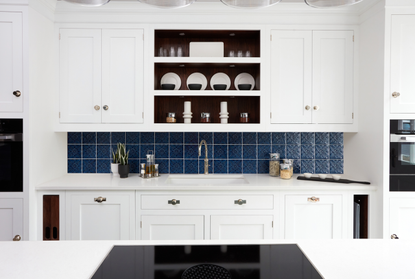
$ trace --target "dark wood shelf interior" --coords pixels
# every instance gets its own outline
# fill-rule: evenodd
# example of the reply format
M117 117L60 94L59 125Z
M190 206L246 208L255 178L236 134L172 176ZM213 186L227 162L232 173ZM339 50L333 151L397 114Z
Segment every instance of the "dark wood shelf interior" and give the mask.
M228 96L180 96L155 96L154 105L155 105L154 112L154 123L166 123L166 116L168 112L175 112L177 123L183 123L184 101L191 101L191 110L193 114L192 123L200 123L200 116L201 112L209 112L211 117L211 123L220 123L219 112L220 114L220 102L226 101L228 104L228 108L229 116L228 123L240 123L240 113L245 112L249 112L249 123L260 123L260 96L234 96L236 97ZM176 123L168 123L173 125ZM208 125L210 123L202 123Z
M354 195L354 202L358 203L360 206L360 216L359 234L360 234L359 238L363 239L367 239L368 237L368 195Z
M59 222L59 195L44 195L43 198L43 240L59 240L59 227L60 229Z
M235 56L238 51L242 51L245 57L246 51L250 51L252 57L260 57L260 30L155 30L155 48L154 50L155 56L158 56L159 50L161 48L169 50L172 46L177 53L178 47L181 47L183 52L183 57L189 57L189 42L224 42L224 56L228 57L231 50L235 52Z

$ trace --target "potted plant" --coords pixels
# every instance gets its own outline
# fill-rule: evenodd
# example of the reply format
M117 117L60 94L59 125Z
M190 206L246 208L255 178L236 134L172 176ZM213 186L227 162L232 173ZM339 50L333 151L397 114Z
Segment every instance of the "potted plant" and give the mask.
M118 147L120 143L118 143L117 146L117 150L112 152L112 156L111 171L113 174L114 175L119 175L118 170L119 161L118 152Z
M129 151L126 151L126 148L124 144L119 143L118 145L117 143L117 155L119 162L118 168L118 172L120 176L120 178L126 178L128 177L129 169L128 159L129 155Z

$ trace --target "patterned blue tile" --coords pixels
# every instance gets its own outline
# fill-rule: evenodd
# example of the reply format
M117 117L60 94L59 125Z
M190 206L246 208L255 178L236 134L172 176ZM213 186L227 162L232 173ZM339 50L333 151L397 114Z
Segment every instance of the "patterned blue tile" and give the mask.
M343 159L343 145L330 145L330 159Z
M315 173L314 166L314 160L301 160L301 173Z
M81 173L81 160L79 159L68 159L68 168L67 172L70 173Z
M329 144L329 133L325 132L319 132L315 133L315 144Z
M227 159L228 157L227 145L214 145L214 158L217 159Z
M251 173L253 174L257 173L257 160L243 160L243 173Z
M139 173L140 171L140 160L138 159L129 159L129 172L132 173Z
M82 144L96 144L96 133L94 132L83 132L82 135Z
M300 172L301 174L301 160L294 160L293 165L293 173L299 174Z
M228 133L224 132L216 132L218 133L214 133L214 144L228 144Z
M269 173L269 160L258 160L258 173L263 174L265 174Z
M83 148L82 157L85 158L96 158L96 145L83 145L82 150Z
M70 144L81 144L81 133L79 132L68 132L67 135L67 143Z
M112 132L111 135L111 142L112 144L116 144L120 142L121 143L125 143L126 139L125 141L126 133L124 132Z
M155 135L155 143L160 143L158 144L165 143L169 143L169 133L167 132L156 132Z
M269 159L270 157L271 149L271 145L258 145L258 159Z
M167 159L158 159L156 156L156 164L159 164L159 173L169 173L169 160Z
M171 160L170 161L170 173L183 173L183 159L173 159Z
M187 159L197 159L198 157L198 145L185 145L185 151L184 157Z
M343 144L343 133L339 132L334 132L336 133L332 132L334 133L330 133L329 137L330 139L330 144Z
M200 143L198 141L198 133L196 132L186 132L184 135L184 140L185 144L196 144Z
M170 147L170 157L168 158L184 158L183 153L183 145L179 144L171 144Z
M112 157L111 154L110 149L110 145L97 145L97 158L107 159Z
M199 135L199 142L203 140L204 139L207 143L208 144L212 144L213 142L213 133L211 132L200 132Z
M271 133L259 133L257 134L258 140L258 144L271 144Z
M256 145L243 145L243 159L257 159L257 150Z
M110 170L111 160L107 159L98 159L97 162L97 173L110 173Z
M287 145L286 148L287 152L286 157L289 159L300 159L301 157L301 145Z
M81 154L82 146L80 145L68 145L67 148L68 154L68 158L81 158Z
M280 154L280 158L282 159L286 159L287 158L285 152L286 154L285 149L286 151L286 145L272 145L272 153L278 153Z
M304 132L302 133L301 134L301 144L307 144L307 145L311 144L315 144L315 134L311 132Z
M140 157L141 159L146 158L146 153L147 155L148 151L153 151L153 155L154 153L154 149L155 151L154 144L146 144L144 145L140 145Z
M301 145L301 159L314 159L315 155L315 146L313 145Z
M315 159L329 159L330 156L329 151L329 145L315 145Z
M178 143L182 144L183 142L183 133L181 132L174 132L170 133L170 141L171 145L173 143Z
M110 144L110 132L97 132L97 144Z
M335 174L342 174L343 172L343 160L330 160L330 173Z
M231 159L241 159L242 157L242 145L228 145L228 158Z
M199 168L199 174L204 174L204 160L200 159L198 160ZM208 165L209 163L208 172L209 173L213 173L213 160L209 160Z
M129 158L133 158L132 159L136 158L136 159L140 158L140 145L135 145L127 144L126 147L127 151L129 151Z
M329 173L329 160L315 160L315 173L319 174L320 173L325 173L325 174Z
M155 139L154 132L142 132L140 136L141 137L140 141L141 139L141 144L150 144L154 143L154 137Z
M229 168L229 173L242 173L242 160L229 160L229 164L228 162Z
M282 145L286 144L286 139L285 141L286 135L286 133L277 132L273 132L272 135L272 143L273 145L278 144Z
M242 144L242 133L238 132L230 132L228 136L228 144Z
M129 144L139 144L140 142L140 133L138 132L126 132L126 143Z
M185 173L188 174L198 174L198 160L192 159L194 160L190 160L186 159L185 162Z
M219 173L224 174L228 173L228 165L227 160L214 160L214 173Z
M257 133L253 132L244 132L243 135L243 144L257 144Z
M96 159L89 159L87 160L83 160L82 165L82 172L85 173L96 173Z
M158 158L169 158L169 145L167 144L156 144L155 147L155 157Z
M286 133L286 144L301 144L301 133L295 132L290 132Z

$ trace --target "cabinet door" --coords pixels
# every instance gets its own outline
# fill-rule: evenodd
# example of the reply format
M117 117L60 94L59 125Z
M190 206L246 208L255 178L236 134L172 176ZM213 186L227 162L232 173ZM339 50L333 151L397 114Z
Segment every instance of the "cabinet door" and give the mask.
M131 30L109 29L102 31L102 62L102 82L103 86L102 91L102 107L103 105L102 120L103 123L143 123L142 115L143 111L143 50L143 30Z
M312 108L313 110L312 123L352 123L353 121L353 59L353 31L313 31L313 103Z
M23 43L22 14L17 12L16 13L8 12L0 12L0 112L23 112L23 100L24 96L23 87ZM23 94L19 97L13 94L14 91L19 91Z
M204 216L196 216L192 215L186 216L182 215L166 216L162 216L144 215L141 217L142 239L145 240L204 240Z
M60 123L101 123L101 29L60 29Z
M133 192L113 193L67 193L66 212L67 216L66 220L67 224L67 239L72 240L131 240L135 239L135 201ZM97 202L94 200L102 196L107 201Z
M316 195L313 199L312 195L287 195L285 198L285 226L284 230L286 239L337 239L342 238L343 218L342 199L342 195Z
M414 80L415 72L415 15L392 15L391 40L391 67L390 71L391 77L390 98L390 113L415 113L415 78ZM391 95L395 92L400 94L398 95Z
M273 239L273 216L256 216L248 215L250 216L243 215L245 216L211 216L211 239Z
M390 223L390 235L395 234L401 239L415 239L415 225L414 221L415 215L415 198L391 198L390 201L389 221Z
M271 58L271 110L272 114L271 123L311 123L311 94L312 64L312 31L272 31Z
M0 199L0 241L12 241L15 236L19 236L23 237L23 199Z

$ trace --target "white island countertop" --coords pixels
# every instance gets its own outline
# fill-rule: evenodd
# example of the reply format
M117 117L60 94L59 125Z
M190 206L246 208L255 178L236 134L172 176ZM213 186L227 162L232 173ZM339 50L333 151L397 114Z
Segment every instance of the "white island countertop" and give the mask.
M332 182L309 181L297 180L298 175L294 175L291 179L285 180L278 177L272 177L267 174L235 174L231 175L223 174L211 174L207 175L201 174L194 175L188 174L162 174L159 178L143 179L136 174L131 174L128 178L122 179L118 176L110 174L67 174L53 180L36 186L37 191L66 190L107 190L111 191L118 190L141 190L145 191L158 190L222 190L244 190L248 191L269 190L339 190L343 191L347 190L360 191L376 191L376 185L330 183ZM182 178L184 177L198 180L197 184L186 183L182 184L178 183L171 183L171 178ZM214 182L209 182L209 179L205 180L207 178L224 181L222 184ZM232 183L227 183L226 178L233 177ZM347 176L342 176L342 178L355 180Z
M401 279L414 278L415 268L413 261L413 252L415 248L415 241L391 240L310 240L287 241L281 240L255 241L211 241L204 241L62 241L47 242L35 241L9 242L0 242L0 278L4 279L25 278L35 279L39 278L79 279L90 278L95 272L114 245L178 245L257 244L273 244L296 243L318 271L326 279L384 279L397 278Z

